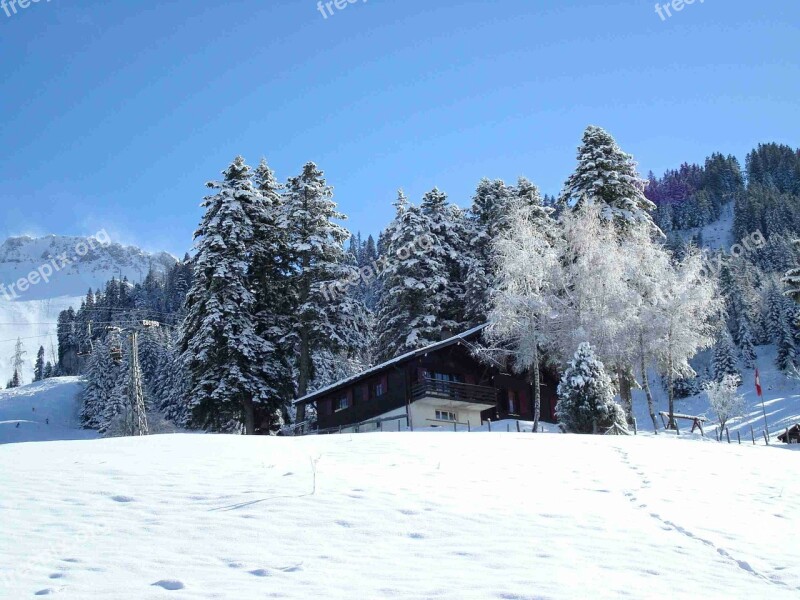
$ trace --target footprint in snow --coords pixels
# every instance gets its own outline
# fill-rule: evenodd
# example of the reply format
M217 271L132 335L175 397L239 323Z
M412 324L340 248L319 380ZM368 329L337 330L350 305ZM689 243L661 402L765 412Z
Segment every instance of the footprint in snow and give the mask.
M43 589L36 592L35 593L34 595L39 596L49 595L55 593L55 591L51 588L46 588L48 589Z
M118 503L127 503L134 502L134 498L127 496L121 495L117 495L111 497L112 500Z
M255 570L249 571L250 574L259 577L268 577L270 574L268 570L264 569L259 569Z
M60 579L64 577L65 576L64 573L57 572L49 575L49 578L52 579Z
M166 590L173 591L184 589L185 585L181 582L176 580L161 580L150 585L159 588L160 587Z

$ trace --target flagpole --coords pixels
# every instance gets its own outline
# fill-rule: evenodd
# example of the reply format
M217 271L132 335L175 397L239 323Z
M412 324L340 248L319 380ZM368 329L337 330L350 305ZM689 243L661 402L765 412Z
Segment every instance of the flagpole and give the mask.
M768 439L769 437L769 431L765 406L762 389L760 381L760 373L758 368L756 366L756 389L759 396L761 400L762 408L765 424L765 428Z

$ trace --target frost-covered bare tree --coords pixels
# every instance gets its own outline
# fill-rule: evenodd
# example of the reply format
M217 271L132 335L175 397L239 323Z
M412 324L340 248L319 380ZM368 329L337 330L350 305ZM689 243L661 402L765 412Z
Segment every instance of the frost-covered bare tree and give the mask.
M551 326L553 322L550 317L556 299L562 289L562 276L561 260L563 253L562 243L555 229L555 224L550 217L551 211L540 204L534 206L518 204L510 213L510 226L494 243L497 285L492 297L488 328L484 334L491 353L511 358L515 369L520 372L529 372L532 379L534 427L532 431L537 431L541 405L539 373L540 369L540 348L549 346L553 340Z
M713 319L721 314L723 300L718 294L716 281L705 275L703 263L699 252L690 249L684 259L662 273L656 299L648 315L653 326L649 347L658 365L666 375L669 406L670 426L674 428L674 382L676 377L689 377L695 374L688 361L699 351L711 347L714 343L719 321Z
M728 374L724 376L721 381L711 381L706 384L704 388L711 407L714 411L719 421L721 430L724 430L728 421L742 414L745 407L745 403L744 396L738 393L738 388L740 384L740 380L737 376Z

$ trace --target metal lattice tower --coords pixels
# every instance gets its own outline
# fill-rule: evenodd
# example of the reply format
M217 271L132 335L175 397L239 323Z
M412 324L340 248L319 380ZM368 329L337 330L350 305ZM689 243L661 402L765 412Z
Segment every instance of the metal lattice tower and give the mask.
M144 436L149 435L149 430L146 413L138 351L138 336L136 331L132 331L130 336L131 344L130 358L129 395L128 393L130 404L129 411L128 434L132 436Z

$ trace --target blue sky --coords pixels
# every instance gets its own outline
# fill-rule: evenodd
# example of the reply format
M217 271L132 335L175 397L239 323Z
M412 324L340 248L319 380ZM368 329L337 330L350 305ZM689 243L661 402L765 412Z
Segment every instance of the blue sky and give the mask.
M641 170L659 172L685 161L701 161L714 150L743 156L760 141L778 141L800 147L800 3L795 0L700 0L662 21L652 0L547 2L531 1L372 0L354 3L324 19L315 0L148 1L98 0L42 0L8 17L0 8L0 208L0 236L24 233L90 234L104 227L119 241L180 253L190 247L206 180L215 179L237 153L254 164L265 155L281 179L298 173L303 163L312 159L324 170L352 230L376 233L391 217L396 188L403 187L414 202L436 184L465 206L481 176L514 180L523 173L548 193L557 193L575 163L575 150L588 123L606 127L639 162Z

